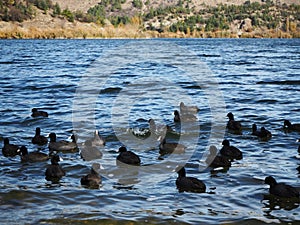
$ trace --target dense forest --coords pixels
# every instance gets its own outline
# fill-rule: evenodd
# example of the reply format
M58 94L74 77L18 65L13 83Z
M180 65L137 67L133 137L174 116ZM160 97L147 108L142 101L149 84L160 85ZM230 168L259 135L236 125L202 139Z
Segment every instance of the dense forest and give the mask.
M115 27L119 27L128 24L134 25L141 31L154 31L160 33L182 33L188 35L204 32L210 32L229 31L234 26L239 30L246 32L251 32L257 28L262 28L274 31L290 32L293 37L299 37L300 23L300 5L290 4L292 5L274 3L272 0L266 0L260 3L256 2L245 1L243 5L228 5L222 4L215 6L205 6L198 10L190 6L190 0L178 0L176 4L170 5L161 5L157 7L152 7L150 1L135 0L131 1L132 14L122 9L127 0L102 0L96 5L83 12L78 10L72 11L67 8L62 9L58 3L54 3L50 0L4 0L0 2L0 20L8 22L22 22L28 20L32 20L39 10L50 15L54 18L66 19L70 22L94 23L101 26L107 25L108 23Z

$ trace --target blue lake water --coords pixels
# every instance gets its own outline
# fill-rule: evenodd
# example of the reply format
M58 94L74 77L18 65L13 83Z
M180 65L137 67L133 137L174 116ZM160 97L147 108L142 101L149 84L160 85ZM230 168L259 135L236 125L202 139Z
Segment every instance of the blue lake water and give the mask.
M4 146L2 138L9 137L11 144L26 145L29 151L49 152L47 146L38 147L30 142L36 127L40 127L44 135L54 131L60 140L66 140L73 132L77 135L79 143L92 136L95 129L107 140L105 147L98 147L104 157L90 161L84 161L79 153L59 153L63 161L59 163L67 172L57 185L45 180L44 173L49 162L31 163L21 163L19 157L7 158L0 153L0 204L1 212L0 219L3 224L55 224L76 223L96 224L101 223L112 224L132 222L138 224L260 224L271 223L300 224L300 210L297 204L289 205L274 204L268 197L268 186L264 184L264 177L271 175L281 182L288 183L300 190L300 175L296 168L300 165L297 140L300 136L298 132L286 132L283 128L283 120L288 119L293 123L300 123L300 39L158 39L154 40L0 40L0 66L1 70L0 91L0 147ZM229 139L231 144L241 149L244 155L242 160L234 161L228 170L214 171L203 164L208 146L213 142L220 150L223 137ZM158 123L170 125L175 133L169 137L169 141L179 141L188 147L186 154L159 157L158 142L156 138L147 138L144 133L151 117ZM177 175L174 171L174 165L185 165L188 175L201 179L207 186L207 193L179 193L175 184ZM142 164L134 180L127 177L127 170L117 170L116 159L120 145L124 145L141 156ZM178 125L173 122L173 110L178 110L180 101L200 107L196 122ZM88 173L93 162L102 164L103 180L99 189L91 189L81 186L79 178ZM224 129L227 122L226 114L231 111L243 126L243 134L239 135L228 132ZM251 135L252 123L268 128L273 135L269 141L261 141ZM34 106L49 112L49 118L31 118L31 110Z

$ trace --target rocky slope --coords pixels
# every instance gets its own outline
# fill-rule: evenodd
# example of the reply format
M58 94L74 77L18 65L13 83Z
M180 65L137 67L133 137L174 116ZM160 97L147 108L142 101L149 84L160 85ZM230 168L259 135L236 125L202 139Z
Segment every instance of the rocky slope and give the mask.
M102 0L52 0L54 3L58 3L61 7L63 9L68 8L73 11L80 10L84 12L86 12L89 8L94 6L98 4ZM247 0L191 0L191 6L197 8L195 9L199 9L203 7L203 5L214 6L219 5L217 4L238 5L242 5ZM177 4L178 0L151 0L153 1L149 1L149 7L151 7L155 8L162 5L166 6L167 5L172 5ZM300 4L299 0L278 0L275 2L282 4L286 3L287 4ZM122 4L123 7L127 9L133 9L132 4L133 0L127 0L126 3ZM251 2L263 2L260 0L251 0ZM148 0L143 0L141 1L145 4Z
M52 3L47 9L42 10L40 6L35 5L29 9L33 11L31 18L17 22L7 21L0 21L0 38L110 38L114 37L131 38L164 37L300 37L300 0L201 0L89 0L46 0ZM60 8L58 14L54 7L56 3ZM6 11L2 7L2 12ZM94 9L92 13L90 9Z

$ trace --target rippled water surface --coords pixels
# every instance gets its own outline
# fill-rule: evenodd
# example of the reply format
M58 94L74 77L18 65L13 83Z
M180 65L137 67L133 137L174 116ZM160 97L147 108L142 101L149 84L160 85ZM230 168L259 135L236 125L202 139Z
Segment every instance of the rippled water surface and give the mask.
M277 180L291 184L300 190L299 173L296 169L300 164L297 152L299 133L283 130L283 120L288 119L293 123L300 123L300 39L283 40L259 39L182 39L162 40L0 40L0 65L1 69L0 92L0 136L2 149L4 137L8 137L11 143L27 146L28 150L48 153L48 146L37 147L30 142L38 125L44 135L54 131L60 140L67 139L73 132L78 136L78 144L93 135L93 130L97 129L107 142L105 147L98 147L104 157L90 161L84 161L79 153L59 153L63 160L60 164L67 172L57 185L45 180L44 173L49 162L31 163L21 163L19 157L7 158L0 154L0 204L1 212L0 219L3 224L24 224L43 223L48 224L75 223L97 224L101 222L109 224L134 222L138 224L213 224L224 223L229 224L300 223L300 213L298 204L280 204L273 201L268 194L268 188L263 181L266 176L273 175ZM203 160L209 144L214 142L220 150L223 135L243 151L244 159L233 162L231 169L216 171L205 167ZM159 156L157 137L145 135L150 117L160 124L168 124L175 131L168 137L168 141L179 141L187 146L186 154ZM175 184L177 176L173 166L186 164L187 175L202 179L207 187L206 193L178 193ZM127 170L116 167L117 150L122 144L141 156L142 164L137 175L129 176ZM179 125L173 123L173 111L178 109L181 101L198 106L201 110L197 115L198 121ZM102 164L102 185L97 189L86 188L80 184L80 178L88 173L93 162ZM237 135L223 130L227 121L226 114L233 111L236 119L243 123L243 135ZM269 141L261 141L251 135L251 127L253 123L267 128L273 135ZM49 112L49 118L31 118L31 110L34 106Z

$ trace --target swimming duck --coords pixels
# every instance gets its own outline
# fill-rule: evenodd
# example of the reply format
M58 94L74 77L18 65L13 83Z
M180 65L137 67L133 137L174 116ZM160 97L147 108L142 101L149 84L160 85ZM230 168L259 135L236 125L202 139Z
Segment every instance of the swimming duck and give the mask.
M231 167L231 161L226 157L222 155L217 155L217 148L213 145L211 145L209 150L210 152L208 156L207 155L206 163L207 163L209 167L215 168L222 167L226 168Z
M49 181L55 181L55 182L62 178L62 177L66 175L65 171L63 169L59 164L60 159L58 155L53 155L51 159L51 165L48 166L45 173L45 179Z
M12 144L9 143L9 139L8 138L4 138L4 145L2 149L2 154L6 157L13 157L20 154L19 151L19 146Z
M21 154L21 162L37 162L46 161L50 158L49 157L47 154L39 152L34 152L28 153L28 151L26 147L25 146L21 146L20 150Z
M180 112L183 114L188 113L186 114L192 113L190 114L195 114L201 110L196 106L189 106L185 105L182 101L180 104Z
M197 117L195 115L191 114L186 114L180 115L178 110L175 110L174 113L174 122L182 122L180 121L187 122L192 122L197 121Z
M137 155L133 152L132 151L128 151L125 146L123 146L119 148L119 154L116 159L117 165L122 165L122 163L128 164L131 165L136 165L136 166L140 165L141 161L138 155Z
M86 175L81 178L81 185L84 185L93 188L98 188L102 181L101 177L98 173L97 171L100 167L100 165L95 163L92 167L90 173Z
M167 132L172 132L173 130L170 126L166 125L157 125L154 120L155 119L149 119L148 122L149 124L149 128L150 132L154 134L155 135L162 135L162 134L166 135Z
M162 137L159 137L160 144L159 145L160 152L158 152L162 155L176 153L174 154L179 154L184 153L187 147L181 144L177 143L168 143L166 142L166 138L161 136Z
M37 127L35 132L35 136L32 138L32 142L33 144L44 145L48 143L48 139L44 136L41 135L41 129L38 127Z
M81 157L86 161L90 161L96 159L101 159L103 154L101 154L103 153L96 148L98 147L93 146L91 140L86 140L80 154L81 154Z
M288 120L284 120L284 128L287 128L288 130L295 131L300 131L300 124L293 124Z
M56 135L55 133L49 133L50 141L48 146L50 151L56 151L73 152L78 151L78 147L76 143L75 135L74 134L71 136L72 142L70 142L63 140L57 142L56 139Z
M227 124L227 128L237 134L242 134L242 126L240 122L235 120L234 121L234 116L230 111L227 115L227 116L229 119L228 123Z
M105 139L100 135L99 134L98 130L95 130L94 135L94 136L91 140L92 146L104 146L105 144Z
M241 151L237 148L233 146L231 146L229 140L225 140L227 139L223 140L222 144L223 146L220 151L220 154L231 159L235 159L239 160L243 158L243 155Z
M261 134L263 137L268 139L272 137L272 133L268 130L264 128L266 127L261 127Z
M48 113L44 111L38 110L37 108L33 108L32 111L32 112L31 116L34 117L48 117Z
M186 172L184 167L183 167L176 173L178 173L178 177L176 180L176 185L179 192L191 192L202 193L206 191L206 186L203 181L200 180L194 177L186 177Z
M263 139L270 139L272 136L271 132L266 129L264 128L266 127L261 127L260 131L257 130L257 126L258 125L254 124L252 126L252 135L256 136Z
M257 126L258 125L254 124L252 126L252 135L259 136L260 134L261 133L257 130Z
M289 185L282 183L277 183L277 181L271 176L269 176L265 178L265 184L271 185L270 186L269 190L270 194L280 197L289 198L295 198L293 197L299 198L299 192L293 187Z

